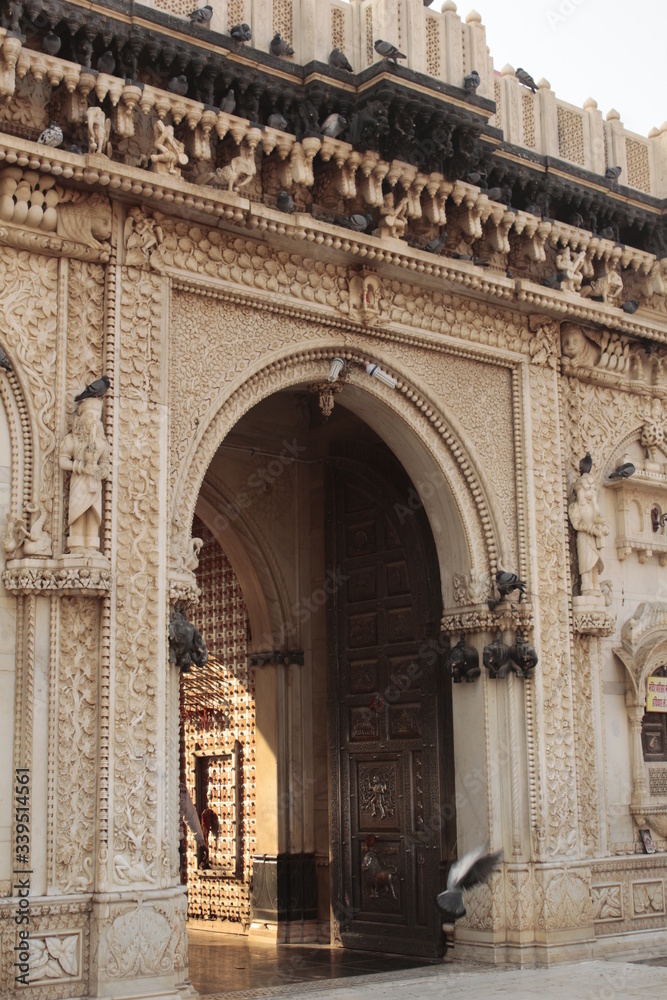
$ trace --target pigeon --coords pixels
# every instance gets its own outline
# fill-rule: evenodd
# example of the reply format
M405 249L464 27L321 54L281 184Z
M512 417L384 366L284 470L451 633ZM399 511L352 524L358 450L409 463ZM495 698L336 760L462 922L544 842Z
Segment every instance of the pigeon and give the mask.
M247 23L243 23L232 26L230 33L230 37L235 41L241 43L249 42L252 37L252 32L250 27Z
M629 314L635 313L639 307L639 302L636 300L629 300L624 302L622 306L623 311Z
M427 252L437 254L439 255L445 246L447 238L447 231L443 230L440 234L425 245L421 249Z
M620 464L609 476L609 480L624 479L630 478L636 471L636 467L631 462Z
M462 858L451 866L448 874L446 891L439 893L436 897L436 904L439 910L449 918L448 922L452 922L464 916L466 911L463 901L463 890L470 888L479 883L485 881L498 865L502 856L502 851L491 854L485 854L483 848L479 848L465 854Z
M234 92L232 88L230 88L226 95L222 99L220 103L220 110L227 114L233 114L236 107L236 100Z
M352 67L344 53L337 47L332 50L329 56L329 65L333 68L350 72L354 72Z
M492 201L501 201L503 193L503 189L500 187L494 187L489 189L483 189L482 192L484 194Z
M403 59L408 58L403 54L392 44L379 39L374 42L374 50L386 60L393 60L396 65L398 58Z
M561 281L560 274L556 273L557 274L551 274L547 276L542 279L541 283L547 287L555 290L559 289Z
M523 69L522 68L518 68L515 75L521 84L528 88L534 93L537 91L537 86L532 76Z
M506 277L510 279L514 279L514 274L510 268L507 268L506 273Z
M56 56L60 50L62 43L60 38L54 31L49 31L42 40L42 50L47 54L51 56Z
M180 75L170 79L167 85L167 90L180 96L186 96L189 88L187 77L184 75Z
M614 181L618 180L622 171L622 167L619 166L607 167L605 174L606 179Z
M65 147L65 151L78 155L85 155L83 151L80 147L75 144L72 144Z
M106 50L97 60L96 67L99 72L109 75L113 75L116 64L113 54L110 50Z
M0 346L0 368L1 368L7 371L12 371L12 366L4 350Z
M110 387L110 378L103 374L100 378L95 380L88 385L80 394L75 397L75 403L88 398L100 398L104 396Z
M277 111L275 109L267 120L267 126L274 129L284 131L288 128L288 123L284 116Z
M46 129L42 132L37 141L40 144L55 148L61 145L64 137L62 129L58 123L54 121L51 121Z
M481 78L477 71L473 70L472 72L464 77L464 89L466 93L475 94L481 83Z
M583 216L579 213L575 212L569 219L569 224L577 228L584 228L584 221Z
M210 4L189 13L188 16L192 24L209 24L212 18L213 10Z
M365 232L372 220L372 215L353 214L349 216L338 220L341 225L356 232Z
M522 595L525 595L526 582L520 580L516 574L500 570L496 574L496 585L501 597L501 601L507 599L514 591L519 590Z
M332 113L326 118L321 127L320 131L323 135L335 138L344 132L348 125L347 119L343 116L337 113Z
M591 454L588 451L585 456L580 460L579 465L579 469L580 475L588 474L591 472L593 463Z
M295 205L291 196L286 191L281 191L276 200L276 206L279 211L289 214L295 213Z
M80 62L84 68L91 68L93 52L93 45L91 39L84 39L79 48Z
M482 174L477 171L472 171L465 176L465 181L471 184L476 185L482 180Z
M269 47L272 54L277 57L292 56L294 52L293 48L286 42L281 37L280 33L277 33L271 41Z

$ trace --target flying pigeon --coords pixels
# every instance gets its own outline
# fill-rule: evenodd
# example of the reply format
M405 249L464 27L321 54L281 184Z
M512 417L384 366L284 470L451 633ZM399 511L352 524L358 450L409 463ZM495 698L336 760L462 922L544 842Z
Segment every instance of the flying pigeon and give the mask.
M267 120L267 125L271 128L283 131L287 129L288 123L284 116L277 111L274 110Z
M354 72L352 67L344 53L337 47L332 50L329 56L329 65L333 68L343 70L350 72Z
M407 57L399 51L394 45L385 41L377 39L374 44L375 51L386 60L393 60L396 65L398 59L404 59Z
M522 595L525 595L525 582L520 580L516 574L500 570L496 574L496 586L501 596L501 600L505 600L511 594L518 589Z
M46 129L42 132L37 141L37 143L56 148L61 145L64 138L62 129L58 123L54 121L51 121Z
M347 119L343 116L337 113L332 113L326 118L321 127L320 131L323 135L335 138L344 132L348 125Z
M475 69L472 72L464 77L464 89L467 93L474 94L482 82L479 74Z
M212 18L213 10L210 4L189 13L188 16L192 24L209 24Z
M618 166L610 167L606 168L605 176L608 180L617 181L622 173L622 167Z
M639 307L639 302L636 300L628 300L622 304L622 308L625 313L631 314L635 313Z
M585 456L580 460L579 465L579 469L580 475L588 474L591 472L593 463L591 454L588 451Z
M465 854L461 859L452 865L448 874L446 891L436 895L436 904L439 910L449 918L448 922L452 922L464 916L466 911L463 901L463 890L470 888L486 880L498 865L502 856L502 852L490 854L485 854L483 848L479 848Z
M537 86L532 76L523 69L522 68L518 68L515 75L521 84L528 88L534 93L537 91Z
M372 220L372 215L353 214L338 220L339 224L356 232L365 232Z
M88 398L100 398L104 396L110 387L110 380L107 375L102 375L100 378L95 380L87 386L80 394L75 397L75 403Z
M2 348L0 346L0 368L1 368L7 371L12 371L12 367L8 357Z
M276 200L276 206L279 211L291 214L295 212L295 205L291 196L286 191L281 191Z
M624 479L630 478L636 472L636 468L633 463L628 462L620 465L609 475L609 480Z
M439 255L445 246L447 238L447 233L444 229L440 234L424 246L421 248L426 252L437 254Z
M230 37L237 42L242 43L249 42L252 37L252 32L250 26L246 23L242 23L233 26L230 32Z
M294 54L293 48L286 42L281 37L280 33L276 33L276 34L270 43L270 52L277 57L290 56Z
M170 79L167 85L167 90L180 96L186 96L189 88L187 77L184 75L180 75Z
M98 71L105 74L112 75L114 72L116 64L113 54L110 50L106 50L97 60L96 67Z
M233 89L231 87L226 95L222 99L220 103L220 110L225 113L232 115L236 107L236 100Z
M56 56L60 50L62 42L59 36L54 31L49 31L42 40L42 50L47 54L51 56Z

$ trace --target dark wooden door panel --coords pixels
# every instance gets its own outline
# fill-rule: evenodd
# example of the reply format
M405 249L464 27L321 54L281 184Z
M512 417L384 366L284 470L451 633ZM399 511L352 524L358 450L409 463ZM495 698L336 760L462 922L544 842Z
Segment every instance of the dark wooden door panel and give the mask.
M452 784L443 771L451 767L451 760L441 761L441 747L451 746L451 712L444 699L441 657L435 664L423 651L435 642L440 611L440 586L433 540L423 511L401 523L395 512L405 495L395 485L407 480L399 465L388 479L368 464L340 458L331 462L328 478L327 529L329 563L347 579L333 596L329 607L331 772L333 791L337 791L333 829L333 901L343 945L357 948L436 957L441 951L441 934L434 898L439 888L443 839L439 821L440 790Z

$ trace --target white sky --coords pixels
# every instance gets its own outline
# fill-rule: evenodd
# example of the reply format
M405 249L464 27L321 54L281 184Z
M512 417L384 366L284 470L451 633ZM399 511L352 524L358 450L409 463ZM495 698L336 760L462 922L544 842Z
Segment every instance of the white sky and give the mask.
M652 126L660 127L667 118L667 0L456 0L459 14L463 20L470 10L476 9L482 18L495 69L500 70L506 63L524 68L537 80L545 76L558 98L580 107L588 97L594 98L604 116L613 107L620 113L622 122L628 130L646 136ZM440 10L443 0L433 0L432 10Z

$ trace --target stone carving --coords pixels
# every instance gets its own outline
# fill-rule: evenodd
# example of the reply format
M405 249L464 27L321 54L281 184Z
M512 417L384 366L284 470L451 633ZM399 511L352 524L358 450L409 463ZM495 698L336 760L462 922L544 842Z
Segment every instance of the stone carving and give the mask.
M502 642L502 632L498 630L492 643L486 645L483 651L483 662L489 673L490 679L504 678L507 674L510 668L510 648Z
M651 881L633 882L632 888L633 915L642 917L665 912L664 887L662 880Z
M199 183L220 187L230 192L235 191L237 192L251 182L257 173L257 169L254 150L257 143L245 143L242 147L240 153L225 166L199 176Z
M380 321L384 312L384 305L382 299L382 284L378 276L373 273L364 272L350 276L349 281L349 317L370 326Z
M80 401L78 413L74 420L71 432L67 434L60 447L60 468L71 473L69 496L69 529L68 544L70 551L81 549L100 550L99 530L102 519L102 481L109 476L108 447L101 418L103 401L97 398L88 398Z
M394 191L390 191L384 197L383 204L380 213L380 236L398 239L403 237L408 221L406 214L408 205L408 199L406 195L396 203Z
M185 145L175 138L173 125L166 125L159 119L155 122L154 133L155 151L151 152L150 159L151 170L180 177L180 169L188 163L188 158L184 151Z
M600 276L592 280L590 284L581 289L581 294L583 298L591 297L600 299L605 303L614 303L620 296L623 290L623 281L619 273L614 269L609 269Z
M81 970L81 938L78 933L72 934L35 935L31 933L29 940L30 948L30 983L60 983L79 977Z
M608 636L614 634L616 627L616 615L609 612L603 609L598 609L580 610L578 609L574 611L573 622L574 631L581 634L587 634L603 636Z
M97 766L97 682L99 647L99 605L95 599L66 597L60 603L60 654L58 662L58 722L56 786L55 849L55 880L61 892L86 892L92 890L94 869L96 774Z
M184 562L184 568L189 571L194 572L197 568L199 564L199 554L203 545L203 540L200 538L194 538L194 537L189 540L188 549Z
M66 189L58 206L58 215L56 231L59 236L99 251L104 250L104 243L110 238L112 225L110 202L98 194L88 195L83 192Z
M559 273L561 289L573 292L579 292L581 288L583 277L582 271L586 257L586 251L582 250L573 258L570 246L566 245L556 257L556 264Z
M185 895L180 893L164 901L145 900L142 896L128 909L126 905L113 915L100 941L99 961L104 975L111 980L127 979L155 975L165 975L185 966Z
M102 108L98 107L91 107L87 110L88 140L88 149L90 153L99 153L111 158L112 154L112 148L110 140L111 128L111 120L107 119Z
M472 647L466 646L465 634L461 634L459 641L450 652L446 661L446 669L453 679L454 683L460 683L464 676L467 683L471 683L480 676L479 657L477 650Z
M182 673L190 673L192 664L202 668L208 661L208 654L205 643L201 635L194 625L188 621L183 611L177 608L173 611L169 625L169 662L176 665Z
M132 207L128 213L124 229L125 253L125 261L128 266L143 267L149 262L153 251L163 239L162 230L153 217L149 215L140 207Z
M532 677L532 673L538 662L538 658L534 646L525 639L519 629L516 636L515 643L511 648L510 653L512 668L517 675L521 677L528 678Z
M10 593L25 595L43 592L63 592L71 594L103 594L111 589L111 572L106 568L84 566L72 567L60 567L56 566L31 566L21 562L16 566L4 570L2 576L3 585Z
M454 598L458 605L466 606L486 604L493 592L492 574L488 571L478 572L476 568L472 567L469 575L461 574L454 574L453 578Z
M36 555L41 556L51 554L51 540L49 535L43 530L43 526L47 517L47 512L38 501L26 505L26 511L37 515L25 537L23 544L23 554L26 556Z
M583 331L581 327L568 321L561 326L561 348L564 358L571 362L572 367L595 367L600 357L600 351L595 344L590 341Z
M596 885L591 887L591 896L593 908L593 917L595 921L614 921L623 919L622 896L622 888L619 882L606 885Z
M24 540L27 536L28 532L27 524L24 518L9 511L6 515L7 524L3 536L2 541L6 556L9 559L16 558L22 545Z
M492 611L488 609L480 609L472 611L463 611L455 614L445 613L441 621L441 631L451 635L460 634L471 634L487 631L495 632L499 627L503 631L521 629L526 635L534 629L534 617L531 605L513 605L505 602Z
M578 571L580 576L582 597L599 598L600 602L604 602L599 582L599 574L605 567L600 555L603 539L609 532L609 528L602 515L600 510L595 482L590 473L585 473L576 480L574 487L576 500L571 503L568 509L570 521L577 534Z
M651 463L657 463L657 451L662 451L663 455L667 455L666 445L667 439L667 418L664 413L662 400L658 397L654 397L648 404L649 411L641 430L640 443L646 450L647 457Z

